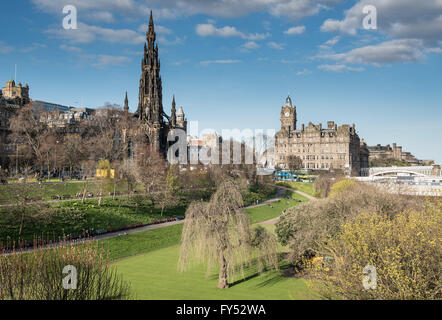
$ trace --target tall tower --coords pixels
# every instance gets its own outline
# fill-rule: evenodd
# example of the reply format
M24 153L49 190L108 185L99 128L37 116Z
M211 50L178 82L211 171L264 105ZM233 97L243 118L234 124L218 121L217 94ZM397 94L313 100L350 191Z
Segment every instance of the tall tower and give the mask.
M153 149L161 153L165 153L167 146L167 133L168 129L164 119L165 114L163 110L162 99L162 82L160 74L160 62L158 56L158 46L156 43L156 34L154 28L153 16L151 10L149 25L146 37L146 42L144 46L144 54L141 65L142 69L142 73L140 78L139 93L139 103L135 116L139 119L140 127L144 132L146 136L146 142L151 145Z
M129 112L128 98L127 91L126 92L124 103L124 109L123 109L126 114Z
M286 102L285 106L282 106L281 111L281 129L286 129L289 133L294 130L296 130L297 117L296 110L296 106L291 105L293 103L289 95L286 100Z

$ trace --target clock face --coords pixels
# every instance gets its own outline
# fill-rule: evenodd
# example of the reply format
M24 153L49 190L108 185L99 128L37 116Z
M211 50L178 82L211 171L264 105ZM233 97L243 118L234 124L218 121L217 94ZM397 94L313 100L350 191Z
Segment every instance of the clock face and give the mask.
M291 114L287 111L286 113L285 111L285 117L289 117L290 115Z

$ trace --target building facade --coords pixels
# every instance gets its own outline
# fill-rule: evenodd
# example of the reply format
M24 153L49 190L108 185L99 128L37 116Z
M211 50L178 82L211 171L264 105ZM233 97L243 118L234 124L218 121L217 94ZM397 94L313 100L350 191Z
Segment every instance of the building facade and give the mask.
M397 146L397 144L393 142L392 148L389 144L384 146L380 144L373 146L368 146L369 154L369 159L370 163L375 162L378 160L385 160L392 159L406 162L411 165L415 166L432 164L430 163L434 162L430 160L419 160L413 155L409 152L404 152L402 146Z
M361 167L368 166L368 153L365 142L360 140L354 125L346 125L338 126L333 121L329 121L326 128L322 128L322 124L315 125L310 122L308 126L302 125L300 129L297 128L297 117L296 106L293 106L291 98L287 96L286 103L281 109L280 119L281 121L281 130L276 133L275 140L275 166L280 169L286 169L290 167L290 159L294 157L298 158L303 169L322 170L340 170L352 175L359 175Z
M141 73L139 89L139 99L138 108L135 115L139 122L139 130L141 130L144 136L146 144L150 145L152 149L164 155L167 151L168 145L167 140L167 136L170 131L176 128L181 128L186 130L187 122L182 107L176 112L175 96L173 99L171 113L170 117L163 111L162 92L162 80L160 74L160 65L158 47L152 14L151 11L148 30L146 36L146 42L144 46L144 54L141 65L142 73Z

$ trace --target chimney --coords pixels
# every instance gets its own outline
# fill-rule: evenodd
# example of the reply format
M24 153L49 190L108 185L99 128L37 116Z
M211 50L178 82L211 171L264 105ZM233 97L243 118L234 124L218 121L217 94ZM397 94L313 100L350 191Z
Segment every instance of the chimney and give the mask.
M333 129L335 126L334 121L328 121L327 124L328 129Z

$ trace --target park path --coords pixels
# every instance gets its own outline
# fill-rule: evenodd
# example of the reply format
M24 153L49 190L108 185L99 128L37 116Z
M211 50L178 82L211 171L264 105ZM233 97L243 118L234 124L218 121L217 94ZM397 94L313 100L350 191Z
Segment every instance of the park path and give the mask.
M282 186L278 186L278 192L279 190L284 191L291 191L303 196L311 201L314 201L318 199L304 192L294 189L287 187ZM275 224L279 221L279 217L278 217L265 221L257 223L260 225L271 225Z
M144 231L149 230L167 227L172 225L184 223L184 220L178 220L159 224L144 226L132 229L122 231L114 232L98 235L84 239L74 240L70 242L76 243L94 240L99 240L108 239ZM286 190L295 192L311 200L315 200L317 199L303 192L289 188L280 186L276 186L277 190L276 195L272 198L262 202L255 205L250 205L242 208L245 209L253 208L269 204L273 202L280 201L283 197ZM43 246L39 249L45 249L52 248L63 245L62 243L58 242ZM279 217L272 219L258 223L263 225L276 223L278 221ZM24 252L33 251L33 248L29 248L21 251Z
M279 188L290 191L297 193L303 196L311 201L314 201L318 199L304 192L294 189L287 187L282 186L278 186L278 188Z
M175 221L163 223L155 225L150 225L136 228L128 230L104 234L95 236L90 238L92 240L98 240L111 238L147 230L160 228L182 223L184 223L184 220L178 220L180 221ZM254 205L250 205L242 208L244 209L248 209L257 207L269 204L280 200L283 198L285 191L279 186L277 186L277 191L276 195L272 198Z

